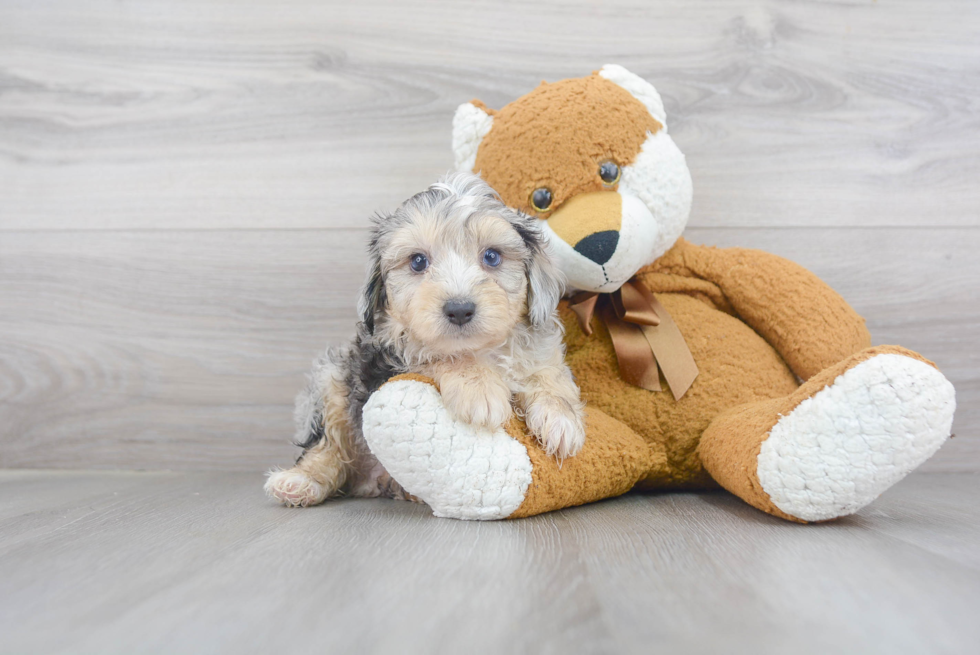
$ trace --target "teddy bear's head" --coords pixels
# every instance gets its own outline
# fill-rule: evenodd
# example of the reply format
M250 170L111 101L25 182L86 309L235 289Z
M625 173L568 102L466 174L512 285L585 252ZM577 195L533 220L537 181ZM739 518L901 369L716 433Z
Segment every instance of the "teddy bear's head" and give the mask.
M586 77L544 84L499 110L491 110L478 100L459 106L453 121L453 146L457 170L478 172L500 195L507 204L542 219L555 254L572 290L614 292L638 270L663 255L679 238L688 220L692 195L691 178L684 157L668 135L662 99L652 85L618 65L608 65Z

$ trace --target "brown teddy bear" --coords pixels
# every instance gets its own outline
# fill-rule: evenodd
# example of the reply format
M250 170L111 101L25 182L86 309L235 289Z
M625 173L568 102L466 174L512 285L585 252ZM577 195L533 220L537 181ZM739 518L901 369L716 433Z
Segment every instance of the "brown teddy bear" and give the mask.
M478 172L510 206L540 217L570 289L559 310L566 329L567 359L587 402L587 441L580 454L560 462L546 456L517 418L495 433L452 421L431 381L410 376L393 379L373 395L364 410L364 434L372 450L394 479L443 517L491 519L522 517L620 494L632 489L709 489L720 485L762 511L793 521L820 521L854 513L931 456L949 436L955 405L954 389L930 360L898 346L871 347L864 321L835 291L802 267L762 251L695 246L681 238L689 213L693 186L684 158L668 134L663 102L652 85L619 66L609 65L586 77L544 84L496 112L475 101L459 106L452 129L457 169Z

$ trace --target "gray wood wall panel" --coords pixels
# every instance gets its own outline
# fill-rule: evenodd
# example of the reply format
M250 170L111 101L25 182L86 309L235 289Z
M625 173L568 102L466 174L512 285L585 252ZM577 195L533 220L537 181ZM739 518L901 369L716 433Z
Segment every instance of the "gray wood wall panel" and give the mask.
M0 392L4 400L0 437L0 467L213 468L241 470L288 462L291 403L313 356L328 344L345 340L354 330L356 293L363 277L365 230L8 232L0 244ZM687 237L700 243L761 248L796 260L824 278L867 318L876 343L900 343L932 357L957 386L960 406L954 428L959 436L927 465L932 470L974 469L979 461L980 358L972 338L980 332L980 264L969 228L746 229L692 228ZM943 284L923 284L923 280L941 279Z
M362 278L365 218L425 186L450 166L449 131L454 106L476 96L497 107L545 80L582 75L608 62L621 63L654 82L665 98L671 133L688 158L696 184L691 241L762 248L798 261L825 278L868 318L876 343L902 343L936 360L958 387L957 438L926 466L934 470L980 470L980 354L975 344L980 325L980 105L980 2L544 2L527 9L503 2L98 2L0 2L0 467L255 469L289 460L290 402L315 351L352 331L354 294Z
M976 225L980 194L980 64L976 51L980 5L973 0L940 2L680 2L540 2L527 9L507 2L265 0L246 3L155 1L5 2L0 3L0 192L4 199L1 224L7 229L112 228L130 229L359 226L365 215L413 193L452 164L447 145L453 108L477 95L496 108L545 80L582 75L608 62L621 63L654 82L665 98L671 132L689 158L698 191L692 225Z

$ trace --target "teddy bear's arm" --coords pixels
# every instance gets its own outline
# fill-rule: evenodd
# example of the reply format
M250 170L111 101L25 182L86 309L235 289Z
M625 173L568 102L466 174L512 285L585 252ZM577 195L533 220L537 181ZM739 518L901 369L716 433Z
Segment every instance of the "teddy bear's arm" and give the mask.
M363 433L373 455L406 492L426 502L437 516L485 520L524 517L624 494L651 471L665 469L668 460L663 445L649 444L628 426L592 407L585 416L587 439L579 454L561 461L546 452L518 417L513 417L505 426L495 429L478 428L455 419L446 408L434 381L414 373L393 377L371 396L364 407Z
M690 245L684 255L685 264L699 275L717 284L743 320L771 344L799 377L805 380L822 370L871 345L870 336L863 318L854 311L842 297L815 275L798 264L766 252L739 248L719 249Z

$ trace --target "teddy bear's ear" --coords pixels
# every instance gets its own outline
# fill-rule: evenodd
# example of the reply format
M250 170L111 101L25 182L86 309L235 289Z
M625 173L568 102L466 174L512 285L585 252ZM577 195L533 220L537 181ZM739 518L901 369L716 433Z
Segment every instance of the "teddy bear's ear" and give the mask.
M453 121L453 132L452 145L454 154L456 170L460 172L473 172L478 149L483 139L490 130L493 122L492 112L486 109L482 102L476 100L472 102L462 104L457 108Z
M663 126L665 131L667 127L665 111L661 97L653 85L619 65L607 64L597 73L602 77L616 84L627 91L643 104L654 118Z

